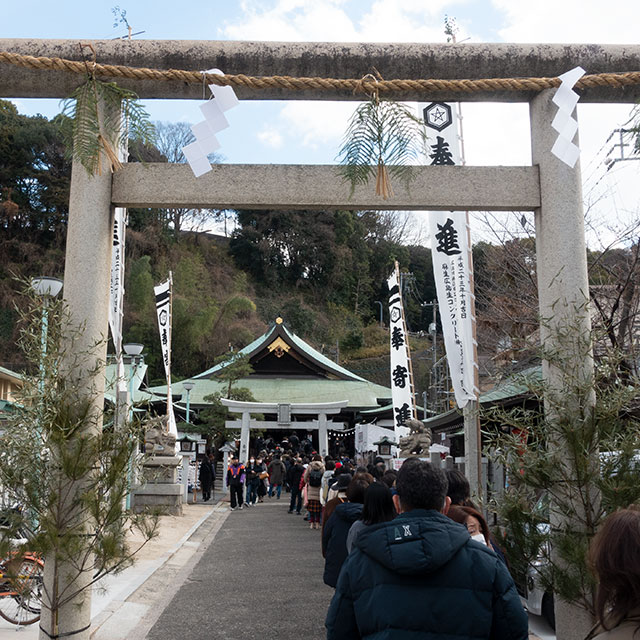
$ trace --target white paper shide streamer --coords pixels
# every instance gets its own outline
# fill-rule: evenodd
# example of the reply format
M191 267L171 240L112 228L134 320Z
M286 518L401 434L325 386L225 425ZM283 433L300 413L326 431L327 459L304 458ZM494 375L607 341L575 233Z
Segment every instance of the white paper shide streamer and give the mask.
M205 119L191 127L196 140L182 148L184 154L195 176L198 177L212 170L207 156L218 150L221 146L215 134L230 126L224 112L236 106L239 102L232 87L212 84L208 86L214 97L199 107ZM203 73L225 75L218 69L212 69Z
M409 434L409 429L403 426L406 420L410 418L415 418L413 384L408 353L408 347L402 300L399 285L397 262L396 268L388 279L389 296L391 385L394 421L394 431L396 443L403 436Z
M173 409L171 388L171 294L172 280L170 275L168 280L154 288L158 325L160 334L161 348L167 382L167 403L168 431L177 437L177 429Z
M551 100L558 106L558 111L552 123L553 129L557 131L559 135L551 150L554 155L571 168L575 166L580 153L579 147L573 141L578 128L578 123L573 116L573 112L579 100L579 95L572 89L577 82L586 72L581 67L577 67L558 77L562 82Z
M446 353L457 406L462 408L471 400L476 400L472 304L470 252L466 213L461 211L451 212L438 211L429 213L432 260ZM441 103L432 103L423 109L425 123L437 133L429 155L432 165L455 165L460 163L460 157L456 105Z

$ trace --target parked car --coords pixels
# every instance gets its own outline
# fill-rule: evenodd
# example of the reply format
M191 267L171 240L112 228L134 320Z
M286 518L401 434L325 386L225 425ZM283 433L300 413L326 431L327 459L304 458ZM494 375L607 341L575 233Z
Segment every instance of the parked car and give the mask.
M542 546L537 548L536 557L522 570L512 570L513 577L523 605L527 611L535 615L544 617L548 624L555 630L555 618L553 592L545 590L541 580L541 574L548 565L549 561L549 548ZM547 494L542 494L533 508L533 513L538 516L538 523L536 527L541 536L546 536L550 531L549 516L549 502Z

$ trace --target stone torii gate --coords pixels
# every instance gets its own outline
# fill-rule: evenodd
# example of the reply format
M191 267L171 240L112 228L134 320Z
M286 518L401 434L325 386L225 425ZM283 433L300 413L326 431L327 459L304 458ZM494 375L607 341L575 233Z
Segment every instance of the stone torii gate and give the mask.
M227 407L231 413L241 413L241 420L229 420L224 423L227 429L240 429L241 434L239 458L242 463L248 459L250 431L251 428L292 430L298 428L318 430L319 450L320 454L324 456L328 455L328 430L334 425L333 421L328 419L328 416L337 414L348 405L348 400L319 403L292 403L286 406L289 416L298 415L316 415L317 419L301 422L293 422L289 419L285 421L259 421L251 419L251 413L279 414L279 405L275 403L256 402L221 399L222 404Z
M542 333L542 339L554 342L553 325L559 308L567 309L573 325L587 333L591 325L583 304L588 297L588 287L580 169L579 162L572 170L549 152L556 137L550 125L555 113L551 89L502 91L490 88L470 93L413 90L385 93L385 97L407 101L500 101L527 102L530 106L532 165L521 167L420 167L409 192L399 190L389 201L374 197L372 186L358 187L354 193L336 177L334 167L316 166L214 165L212 172L196 179L186 165L127 164L120 172L89 177L79 163L73 163L66 254L64 295L73 323L84 328L83 340L75 345L80 354L93 349L97 363L105 362L113 206L138 207L189 207L310 209L451 210L535 211L540 316L553 321ZM159 41L94 41L98 63L142 67L195 70L217 66L229 74L360 79L375 67L385 79L555 77L581 64L591 74L640 70L640 46L469 44L460 45ZM0 64L0 98L65 98L85 79L63 70L43 71ZM120 85L136 92L142 99L202 99L202 85L158 81L150 75L145 78L117 78ZM247 87L235 87L239 99L362 100L347 88L331 91L311 86L298 90L276 86L257 91ZM79 60L77 40L0 40L0 51L21 54ZM82 640L89 637L90 597L85 595L63 607L58 632ZM640 97L640 84L623 87L604 84L581 90L581 102L636 102ZM89 397L98 389L93 411L100 416L104 374L103 367L80 373ZM558 610L558 638L580 637L584 635L572 617ZM575 362L576 370L588 377L592 366L589 360ZM547 364L543 373L548 382L560 384ZM570 362L576 354L565 353Z

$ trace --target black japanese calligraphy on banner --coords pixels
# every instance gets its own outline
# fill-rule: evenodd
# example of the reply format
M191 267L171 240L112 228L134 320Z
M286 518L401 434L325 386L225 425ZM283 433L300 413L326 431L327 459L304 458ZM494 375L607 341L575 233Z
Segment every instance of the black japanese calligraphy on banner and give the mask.
M461 409L468 401L476 398L475 379L474 345L471 306L470 274L471 270L466 212L430 212L430 219L432 256L437 293L446 351L456 402ZM423 114L427 126L438 133L429 139L431 165L460 165L457 107L444 103L432 103L424 107Z
M171 348L170 339L170 327L171 323L170 312L170 289L171 285L170 280L168 280L154 288L157 315L160 337L163 361L165 366L165 371L168 381L170 378L170 352Z
M154 287L155 300L162 355L167 381L167 405L168 431L177 437L177 427L173 407L171 388L171 295L172 279L170 273L169 278L166 282Z
M398 271L397 267L388 280L389 292L390 349L392 399L394 410L395 431L396 439L408 433L408 429L404 425L405 421L411 417L415 417L414 400L408 351L408 346L399 285Z
M452 219L448 217L446 221L443 225L437 224L438 231L435 235L437 242L436 251L443 253L448 256L459 254L461 253L458 237L460 232L455 227Z

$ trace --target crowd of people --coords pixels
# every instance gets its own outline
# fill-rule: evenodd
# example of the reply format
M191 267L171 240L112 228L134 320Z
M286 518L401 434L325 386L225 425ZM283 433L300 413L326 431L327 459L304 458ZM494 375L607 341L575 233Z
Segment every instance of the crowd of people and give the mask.
M325 561L323 581L335 590L326 619L327 639L334 640L361 638L468 637L516 640L528 638L528 621L503 554L492 535L483 514L470 500L469 482L458 470L442 470L418 458L407 459L398 471L388 469L380 457L367 466L356 466L353 460L275 452L271 455L260 454L243 465L234 457L227 472L232 511L257 504L267 496L279 501L283 492L289 496L289 514L305 515L311 529L321 529L321 551ZM592 544L590 559L600 584L596 605L598 624L594 631L598 640L624 640L640 629L640 510L630 509L611 515Z

